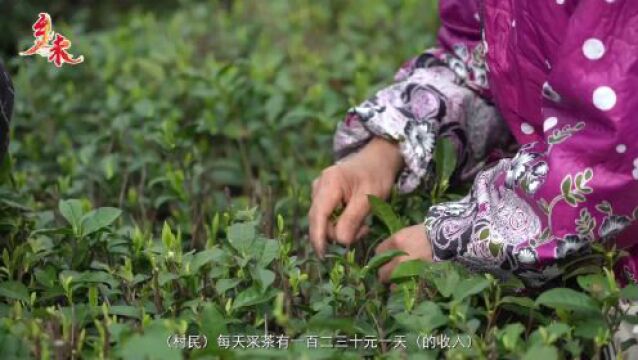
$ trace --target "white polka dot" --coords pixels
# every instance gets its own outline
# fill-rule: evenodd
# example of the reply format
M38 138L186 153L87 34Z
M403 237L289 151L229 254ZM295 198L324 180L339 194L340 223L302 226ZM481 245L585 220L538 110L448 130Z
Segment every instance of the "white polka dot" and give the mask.
M555 117L549 117L544 121L543 126L544 133L556 126L558 122L558 119Z
M607 3L611 3L610 4L615 2L615 0L606 0Z
M512 25L511 23L512 27L516 27L516 20L512 20Z
M584 54L587 59L592 60L598 60L604 55L605 51L605 47L601 40L595 38L591 38L584 41L582 49Z
M559 5L563 5L565 2L565 0L556 0L556 3Z
M524 134L529 135L533 134L534 132L534 128L529 123L525 122L524 121L521 125L521 130Z
M545 62L546 65L549 70L551 70L552 67L549 61L549 60L546 59Z
M634 167L638 168L638 158L634 159L633 163Z
M479 13L474 13L474 17L476 21L480 21L480 17Z
M627 148L625 144L618 144L616 147L616 151L621 154L626 152Z
M607 86L601 86L596 88L593 94L593 102L596 107L601 110L606 111L611 109L615 106L616 102L616 95L613 89Z
M634 168L632 172L633 178L636 180L638 180L638 168Z

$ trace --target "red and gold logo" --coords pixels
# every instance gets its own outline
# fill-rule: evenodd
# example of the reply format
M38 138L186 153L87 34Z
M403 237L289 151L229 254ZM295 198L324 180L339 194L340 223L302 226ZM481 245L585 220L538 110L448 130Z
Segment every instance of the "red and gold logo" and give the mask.
M57 67L61 67L65 64L75 65L83 62L84 58L82 55L75 57L67 51L71 46L71 41L61 34L53 32L53 26L51 18L48 13L43 12L39 14L38 20L32 25L33 35L35 38L33 46L26 50L19 53L19 55L24 56L39 55L46 58Z

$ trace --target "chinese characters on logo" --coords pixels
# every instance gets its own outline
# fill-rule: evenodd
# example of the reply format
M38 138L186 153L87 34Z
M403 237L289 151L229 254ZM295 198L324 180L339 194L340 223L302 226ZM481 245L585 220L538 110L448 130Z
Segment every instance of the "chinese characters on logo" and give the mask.
M39 14L39 19L32 25L33 35L35 38L33 46L26 50L19 53L19 55L24 56L39 55L46 58L58 68L65 64L75 65L83 62L84 58L82 55L75 57L67 52L71 45L71 41L61 34L54 32L51 18L49 14L44 12Z

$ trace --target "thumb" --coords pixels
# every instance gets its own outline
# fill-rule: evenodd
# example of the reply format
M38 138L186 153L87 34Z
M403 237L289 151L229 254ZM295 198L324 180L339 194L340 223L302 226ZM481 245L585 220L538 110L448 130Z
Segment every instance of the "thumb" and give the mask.
M348 245L354 242L355 238L361 227L365 218L368 214L370 210L370 207L367 196L362 194L357 194L351 198L342 214L340 216L335 229L336 240L344 245Z

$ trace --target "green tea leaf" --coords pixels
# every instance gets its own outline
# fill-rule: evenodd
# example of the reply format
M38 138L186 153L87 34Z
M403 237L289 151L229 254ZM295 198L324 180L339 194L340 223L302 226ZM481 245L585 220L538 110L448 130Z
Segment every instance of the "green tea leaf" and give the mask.
M274 240L264 240L263 242L264 246L259 258L258 259L258 264L263 267L269 266L271 262L278 257L279 253L279 243Z
M395 233L404 227L403 224L399 218L394 212L389 204L385 202L381 199L373 195L368 195L368 199L370 204L372 213L384 223L391 234Z
M219 261L223 255L221 250L217 248L212 248L206 250L200 251L194 254L190 264L190 268L191 272L196 273L204 266L215 261Z
M522 359L525 360L537 360L541 359L546 360L554 360L558 359L558 353L556 348L552 346L537 345L530 348L525 354Z
M239 279L219 279L216 283L215 287L216 291L220 294L224 294L227 290L234 288L241 282Z
M112 288L115 288L119 286L119 281L112 275L108 273L101 271L85 271L85 272L73 274L72 284L80 284L103 283L108 285Z
M571 327L564 323L554 322L545 328L550 337L546 341L553 343L557 340L565 337L565 335L571 332Z
M264 291L274 282L275 278L275 273L270 270L261 268L257 268L255 271L256 277L262 290L263 291Z
M574 325L574 335L577 336L588 339L595 339L602 329L603 330L607 328L604 320L600 317L590 317L580 321L576 322Z
M4 328L0 328L0 349L2 349L3 357L7 359L29 359L32 355L29 349L29 343L27 339L17 335L12 334L11 329ZM6 155L5 159L9 157Z
M600 311L597 304L591 297L583 293L567 288L556 288L545 291L536 300L536 304L544 305L551 308L558 309L581 312L598 312Z
M626 287L622 288L620 292L621 298L630 301L638 301L638 286L634 284L628 284Z
M108 308L109 315L115 315L128 317L137 319L141 319L142 315L142 309L137 307L125 305L113 305Z
M20 282L12 281L6 281L0 283L0 297L4 297L11 300L19 300L23 301L28 302L29 296L28 290L25 285Z
M588 275L582 275L577 277L577 281L580 287L587 292L592 295L597 299L601 300L605 298L611 294L611 289L610 289L606 279L600 274L590 274Z
M437 142L434 155L436 172L437 179L439 184L447 184L456 167L457 161L457 153L456 148L452 140L447 137L442 137L436 140Z
M389 250L377 255L370 259L363 269L364 274L371 272L376 270L397 256L406 255L406 253L402 251L398 250Z
M490 283L487 279L483 277L474 276L467 279L462 280L454 289L452 294L454 299L458 301L461 301L467 297L481 292L488 287L489 287Z
M227 326L227 321L224 317L222 312L213 304L210 303L205 305L200 316L199 325L203 335L207 337L207 339L217 339L219 335L226 334L228 333ZM217 350L219 346L217 341L209 341L208 347Z
M516 348L518 344L520 339L520 335L524 333L525 327L520 323L507 324L504 329L498 331L498 335L499 339L503 345L507 350L512 351Z
M122 343L121 352L121 357L125 360L163 359L170 360L182 359L181 352L168 346L167 339L175 334L162 324L162 320L157 320L148 326L145 326L143 334L135 334Z
M121 214L121 210L116 208L110 207L102 207L91 211L84 215L81 220L81 233L83 236L87 236L91 234L107 227L113 223Z
M438 304L430 301L424 301L417 306L411 313L401 313L395 316L396 320L403 326L412 331L428 333L435 329L440 327L448 323L448 317L443 312Z
M537 307L536 303L531 298L527 297L506 296L501 299L501 303L508 303L515 304L524 308L528 308L532 309Z
M78 232L80 227L81 221L82 216L84 212L82 206L82 201L75 199L71 199L67 200L59 200L59 209L61 214L73 228L74 232Z
M433 269L433 273L431 274L429 278L432 282L441 295L445 297L450 297L455 290L461 280L460 274L457 269L453 264L449 263L437 263Z
M250 249L255 241L256 233L254 225L249 223L237 223L228 227L227 234L229 243L241 254L246 254L250 253Z
M396 266L391 275L390 281L395 281L400 280L406 278L420 276L418 275L422 274L427 264L424 260L410 260L403 262Z
M270 301L276 294L276 290L271 288L267 289L264 294L261 290L256 287L252 287L240 292L235 298L233 305L233 309L238 309L255 305Z

